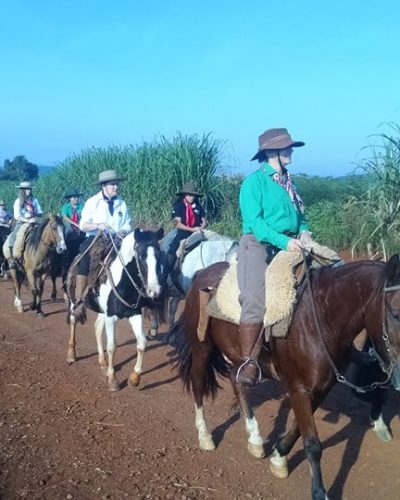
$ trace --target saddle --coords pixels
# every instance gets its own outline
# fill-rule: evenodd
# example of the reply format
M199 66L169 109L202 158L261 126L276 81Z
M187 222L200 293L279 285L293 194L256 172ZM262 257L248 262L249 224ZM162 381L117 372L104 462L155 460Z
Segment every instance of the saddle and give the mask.
M112 240L108 236L101 234L96 240L90 250L90 264L88 278L88 287L95 289L99 288L101 284L105 283L107 279L106 271L116 256L116 251L119 251L122 241L120 238Z
M303 289L304 278L306 273L306 266L317 267L324 265L336 265L341 259L331 250L315 243L305 262L302 254L285 251L281 251L276 255L267 269L265 277L266 297L266 311L264 319L264 325L266 329L266 335L270 335L277 337L285 337L289 329L296 305ZM240 319L239 289L237 282L236 262L231 262L230 266L223 277L217 290L213 292L207 308L209 316L239 325Z
M35 223L25 223L21 225L21 226L16 235L16 237L12 252L12 257L17 260L18 259L22 260L23 255L29 235L32 231L34 227L35 227L39 224Z
M204 241L208 240L207 239L203 232L197 232L199 233L194 233L187 238L181 241L176 253L177 257L175 267L180 271L184 260L187 255Z

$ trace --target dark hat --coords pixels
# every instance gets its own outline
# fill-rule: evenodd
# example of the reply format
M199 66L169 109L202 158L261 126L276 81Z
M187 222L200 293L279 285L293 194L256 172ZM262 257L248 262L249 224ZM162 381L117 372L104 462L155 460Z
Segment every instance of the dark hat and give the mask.
M183 185L181 190L177 193L178 197L180 195L184 195L189 194L197 196L203 196L203 193L200 193L195 183L191 181L190 181L188 182L187 182Z
M305 145L305 143L301 141L293 141L286 128L275 128L273 129L269 129L259 136L258 140L259 146L258 152L255 154L251 160L259 159L262 151L271 150L280 150L285 149L289 147L300 147Z
M0 206L5 206L6 205L4 201L2 200L0 200Z
M69 199L72 197L78 197L82 196L82 194L78 189L74 188L70 188L69 191L68 189L64 195L64 198Z
M20 185L14 187L24 189L32 189L32 183L28 181L24 181L20 182Z
M124 178L118 175L115 170L107 170L100 173L98 179L97 183L100 184L107 183L113 181L120 181L124 180Z

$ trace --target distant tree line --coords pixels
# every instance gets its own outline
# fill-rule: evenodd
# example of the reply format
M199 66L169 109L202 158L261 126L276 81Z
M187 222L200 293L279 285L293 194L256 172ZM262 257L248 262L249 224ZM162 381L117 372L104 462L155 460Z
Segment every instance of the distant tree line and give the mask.
M3 167L0 171L0 180L30 181L38 178L39 174L39 169L37 165L28 161L24 155L18 155L12 160L6 159L4 162Z

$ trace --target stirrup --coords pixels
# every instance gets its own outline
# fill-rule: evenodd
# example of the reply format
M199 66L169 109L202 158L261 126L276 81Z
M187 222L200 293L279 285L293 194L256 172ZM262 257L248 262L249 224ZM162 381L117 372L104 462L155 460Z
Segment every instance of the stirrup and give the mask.
M239 366L236 372L236 375L235 379L236 383L240 384L242 382L239 382L238 378L241 370L245 368L248 364L254 364L256 367L258 371L258 376L256 379L255 385L260 383L262 378L262 372L260 367L258 361L250 357L247 357L243 363Z

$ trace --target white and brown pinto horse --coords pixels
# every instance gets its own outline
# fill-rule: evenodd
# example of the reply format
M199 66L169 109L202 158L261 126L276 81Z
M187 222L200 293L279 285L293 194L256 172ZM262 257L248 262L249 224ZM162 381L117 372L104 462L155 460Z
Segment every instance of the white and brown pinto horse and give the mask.
M64 226L61 217L56 215L50 214L48 218L41 223L35 226L27 236L25 247L22 252L23 269L10 269L11 275L13 281L15 296L14 304L20 313L24 311L21 299L21 284L26 284L30 290L32 295L32 301L29 308L36 311L38 317L43 318L44 316L41 307L41 302L45 278L49 272L53 254L65 252L66 248L64 237ZM11 263L12 257L7 260Z
M155 232L136 229L124 237L118 253L109 266L106 281L96 289L90 288L85 300L85 306L98 313L95 323L95 333L98 351L98 361L102 371L108 378L108 386L110 391L117 391L120 387L114 372L114 357L116 349L115 338L115 323L120 319L127 318L137 339L137 357L135 366L128 380L129 385L134 386L139 384L143 366L143 357L147 342L143 326L142 310L144 307L160 309L165 308L165 301L160 300L162 289L159 279L162 275L161 262L161 253L159 242L163 235L163 228ZM68 320L71 326L67 359L68 364L76 361L76 345L75 334L77 321L84 322L85 318L77 318L74 314L74 304L75 296L73 288L73 277L77 267L73 263L68 273L66 285L66 291L71 302ZM104 327L106 332L108 363L106 361L102 340Z

